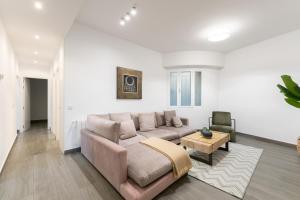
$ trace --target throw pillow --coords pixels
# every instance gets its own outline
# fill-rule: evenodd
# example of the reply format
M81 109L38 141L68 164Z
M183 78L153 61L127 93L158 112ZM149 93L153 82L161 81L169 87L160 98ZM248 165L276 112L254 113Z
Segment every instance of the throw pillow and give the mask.
M176 111L174 110L170 111L164 111L164 115L166 123L166 126L170 127L171 125L172 127L172 118L175 117L176 117Z
M131 119L130 113L110 113L110 120L119 122L126 121Z
M139 115L139 119L140 131L144 131L142 132L154 130L156 126L155 114L153 113L140 113Z
M120 123L102 118L96 115L89 115L87 118L86 124L86 128L90 131L109 140L110 140L113 142L118 143L119 139L120 125Z
M178 117L173 117L172 120L173 125L177 128L179 128L183 126L183 124L180 118Z
M156 117L157 127L166 125L165 116L164 118L164 113L155 112Z
M122 121L120 124L120 139L122 139L122 140L130 138L136 136L136 130L133 120L129 120L125 121Z
M136 128L136 130L139 130L140 129L139 125L139 121L138 118L139 114L137 113L131 113L130 116L131 114L131 119L132 119Z

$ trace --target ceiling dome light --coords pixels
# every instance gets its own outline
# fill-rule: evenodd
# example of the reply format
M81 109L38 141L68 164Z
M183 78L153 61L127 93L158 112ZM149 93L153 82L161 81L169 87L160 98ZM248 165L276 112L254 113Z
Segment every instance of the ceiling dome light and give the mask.
M38 51L34 51L34 54L37 55L38 55Z
M35 35L34 38L38 40L40 39L40 36L39 35Z
M137 10L135 6L133 7L132 8L130 12L131 15L134 16L137 14Z
M131 18L129 13L127 13L124 18L126 21L130 21Z
M208 41L213 42L217 42L225 40L229 38L230 37L230 33L228 32L217 32L215 33L214 33L208 36Z
M125 21L123 17L120 21L120 25L123 26L125 25Z
M44 9L43 8L43 6L42 2L38 1L37 1L33 3L35 4L34 5L35 9L40 10Z

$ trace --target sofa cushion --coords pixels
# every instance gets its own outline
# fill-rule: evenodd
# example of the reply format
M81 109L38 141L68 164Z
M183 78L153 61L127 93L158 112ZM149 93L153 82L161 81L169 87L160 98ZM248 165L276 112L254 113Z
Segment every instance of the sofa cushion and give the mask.
M95 114L95 116L108 120L110 120L110 118L109 114Z
M140 131L150 131L155 129L156 125L155 114L153 113L140 113L139 115L139 119Z
M176 116L172 118L172 124L177 128L179 128L183 126L183 124L180 118Z
M130 179L131 179L141 187L145 187L162 176L166 174L172 170L172 166L171 162L167 157L160 153L140 143L137 143L126 147L127 151L127 157L128 175Z
M130 114L131 116L132 121L133 120L136 130L139 130L140 129L138 117L140 115L137 113L132 113Z
M162 130L160 126L159 128L157 128L151 131L145 132L138 132L138 134L140 134L148 138L153 137L162 138L160 139L170 140L168 141L172 140L177 139L179 138L179 134L177 132L169 130L163 129Z
M164 113L162 112L155 112L156 119L157 125L157 127L161 126L166 125L165 116L164 118Z
M94 133L112 141L116 143L118 143L119 139L120 123L98 117L97 115L88 115L86 123L86 128L90 131Z
M130 113L110 113L110 120L119 122L126 121L131 119Z
M189 126L183 126L179 128L173 127L161 126L160 129L165 130L171 131L172 132L176 132L179 136L180 138L193 133L198 131L197 130L197 129L190 128Z
M124 121L120 122L120 139L122 139L122 140L130 138L136 136L136 130L133 120L126 120L128 121Z
M170 127L171 125L172 127L172 118L176 116L176 111L174 110L170 111L164 111L164 115L166 123L166 126Z
M126 147L133 144L138 143L141 141L146 140L144 139L148 139L146 137L138 134L135 136L127 139L121 140L119 140L119 145L125 147Z

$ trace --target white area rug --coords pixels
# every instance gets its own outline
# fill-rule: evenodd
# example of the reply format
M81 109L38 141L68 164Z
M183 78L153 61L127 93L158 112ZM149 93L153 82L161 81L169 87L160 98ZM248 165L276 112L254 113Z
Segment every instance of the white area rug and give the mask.
M189 175L204 182L241 199L243 199L245 192L263 151L264 150L239 144L233 143L229 143L229 152L219 150L213 153L213 166L208 165L199 161L192 159L193 168L189 171ZM189 150L191 154L194 151ZM194 152L194 154L201 154Z

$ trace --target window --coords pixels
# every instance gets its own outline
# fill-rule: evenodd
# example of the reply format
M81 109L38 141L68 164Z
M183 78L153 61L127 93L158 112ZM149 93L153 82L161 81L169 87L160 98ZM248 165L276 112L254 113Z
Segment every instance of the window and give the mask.
M170 105L173 106L201 106L201 72L193 71L184 71L180 72L171 72L170 75Z

